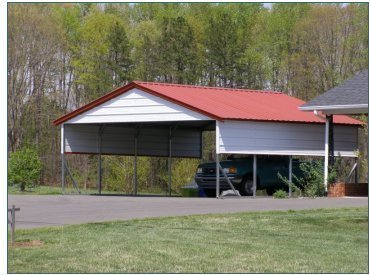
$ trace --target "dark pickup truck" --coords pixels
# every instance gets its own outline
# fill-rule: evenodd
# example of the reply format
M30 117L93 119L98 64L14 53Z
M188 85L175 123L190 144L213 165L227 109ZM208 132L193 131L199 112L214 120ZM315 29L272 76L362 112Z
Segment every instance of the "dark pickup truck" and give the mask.
M267 195L272 195L276 190L281 189L287 190L288 186L281 181L278 176L278 172L287 179L289 175L289 157L273 156L257 156L257 190L266 189ZM234 186L240 193L242 195L248 196L253 195L253 156L241 157L231 155L226 161L221 161L220 164L226 174ZM199 165L196 172L195 180L199 187L205 191L207 195L214 194L216 187L216 163L205 163ZM299 160L293 159L292 164L292 172L295 176L300 177L302 173L299 167L301 162ZM230 189L226 179L220 171L220 191Z

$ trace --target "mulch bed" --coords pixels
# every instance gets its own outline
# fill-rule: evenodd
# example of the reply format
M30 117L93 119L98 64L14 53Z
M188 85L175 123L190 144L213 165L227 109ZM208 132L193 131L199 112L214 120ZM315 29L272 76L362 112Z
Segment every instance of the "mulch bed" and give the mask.
M31 241L22 242L18 242L16 241L13 245L10 243L7 245L10 247L40 247L44 245L44 242L43 242L39 240L33 240Z

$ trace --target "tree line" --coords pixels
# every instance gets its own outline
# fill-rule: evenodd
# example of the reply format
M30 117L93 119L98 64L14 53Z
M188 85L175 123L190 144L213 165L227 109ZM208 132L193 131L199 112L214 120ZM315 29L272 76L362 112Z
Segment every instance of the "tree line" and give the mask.
M32 147L37 151L43 164L41 182L55 184L60 181L60 130L51 124L54 119L108 92L133 80L151 81L224 87L277 90L305 100L309 100L340 83L368 65L368 4L347 4L277 3L268 8L259 3L231 3L226 4L204 3L173 3L99 4L95 3L35 4L9 3L8 11L8 150L13 152L25 147ZM132 161L130 157L107 157L104 166L104 180L109 188L129 191L133 189L129 183L132 179L131 171ZM143 188L155 188L165 181L165 160L153 158L139 158L142 163L139 181ZM96 177L96 158L89 156L73 156L70 161L77 178L86 185L93 185ZM176 160L173 165L175 173L189 179L198 160ZM207 160L212 158L212 136L205 134Z

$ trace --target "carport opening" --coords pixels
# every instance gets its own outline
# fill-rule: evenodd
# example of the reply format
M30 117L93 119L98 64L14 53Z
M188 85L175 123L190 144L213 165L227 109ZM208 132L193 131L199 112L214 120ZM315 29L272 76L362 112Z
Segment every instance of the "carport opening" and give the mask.
M98 125L90 125L98 128L100 133L104 133L104 129L113 128L120 128L131 129L137 138L140 137L140 129L160 129L165 131L168 135L165 141L167 145L164 155L157 152L155 156L151 155L146 155L138 149L140 145L136 139L127 148L131 149L134 154L118 155L105 152L90 154L79 152L65 152L66 173L71 173L73 177L65 176L65 187L73 187L74 183L82 193L88 193L96 195L163 196L181 196L180 187L188 184L193 181L198 164L206 162L217 162L217 155L215 151L215 121L202 121L195 122L183 121L185 122L135 123L122 123ZM175 134L177 130L185 130L198 131L200 135L200 151L198 157L179 157L173 156L169 136ZM270 190L262 188L256 189L260 179L261 168L257 165L262 159L271 158L281 158L283 166L290 166L287 156L256 155L256 179L251 175L256 184L253 190L253 196L264 196L273 194ZM88 162L94 166L96 179L90 179L75 173L76 167L68 167L69 159L81 159L77 164L83 166L88 175L90 171L86 170ZM254 155L246 154L219 154L219 161L248 157L253 159ZM222 191L230 188L223 185L218 190L204 190L208 196L218 196ZM297 159L302 160L323 159L319 157L292 156L289 160ZM352 165L355 159L351 158L342 158L342 167L349 167L348 162ZM290 172L281 174L292 182L292 166ZM350 177L352 182L356 181L356 172ZM180 169L174 170L174 163L180 164ZM104 144L104 134L98 144ZM136 161L135 158L135 143L136 145ZM66 188L66 193L72 188ZM291 196L292 190L287 190ZM143 177L142 170L146 170ZM219 177L223 177L222 172ZM91 180L96 182L91 184Z
M191 183L195 174L196 168L199 164L205 161L213 161L215 155L214 151L215 143L214 137L215 121L178 121L174 122L117 123L106 124L72 125L65 124L63 132L67 137L65 141L66 152L62 155L64 166L62 179L64 193L76 192L99 195L177 196L181 194L178 187ZM95 128L98 140L91 142L98 145L88 149L88 139L94 139L94 137L81 137L79 142L79 138L75 136L78 132L90 134L94 133ZM86 176L77 174L75 167L69 167L70 160L85 167ZM87 177L92 167L95 171L95 179ZM121 131L120 135L113 138L109 136L114 131ZM68 130L76 142L68 140ZM110 153L110 145L115 146ZM148 137L140 136L149 133ZM174 169L174 163L179 164ZM117 147L117 143L123 145ZM127 140L128 135L132 137ZM127 130L126 134L122 133Z

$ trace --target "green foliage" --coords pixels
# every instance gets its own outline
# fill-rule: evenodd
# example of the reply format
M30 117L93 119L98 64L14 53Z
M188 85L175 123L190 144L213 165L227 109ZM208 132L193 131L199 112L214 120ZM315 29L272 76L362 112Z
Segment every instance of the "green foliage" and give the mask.
M173 166L172 179L172 188L176 193L180 193L181 189L181 187L190 183L194 177L196 169L200 162L196 159L177 159Z
M296 175L292 174L293 181L292 183L285 177L278 173L278 178L287 185L292 187L292 192L300 193L298 194L301 195L311 197L319 197L325 195L324 174L323 161L313 161L309 162L303 162L299 165L302 172L302 175L299 179ZM337 174L333 168L328 175L328 185L336 181Z
M30 187L36 185L40 179L41 171L42 165L41 167L41 162L35 150L28 148L24 148L18 151L11 153L8 164L8 184L11 185L16 184L20 186L21 191L24 191L26 187Z
M305 162L300 164L300 168L303 172L303 176L300 181L300 185L303 186L303 191L304 195L311 197L321 196L325 196L324 176L323 161L316 161L314 162ZM330 182L333 180L328 178L328 182Z
M369 138L368 117L367 115L363 115L359 118L364 123L362 128L359 130L360 134L359 135L364 137L363 139L359 139L359 150L357 153L357 155L359 163L359 176L360 174L359 181L362 182L368 182L369 177L368 176L369 171L368 152L368 142Z
M107 190L118 191L122 193L126 193L131 194L134 192L134 157L124 156L115 157L109 156L103 156L103 165L104 169L103 176L103 188ZM150 177L150 162L148 157L137 157L137 173L138 191L150 189L149 179Z
M161 23L161 35L159 43L159 57L158 59L160 67L160 74L166 82L183 84L186 83L194 83L197 77L196 54L196 48L194 40L194 34L192 28L184 17L180 17L172 18L164 17Z
M54 119L89 102L121 85L133 80L169 82L239 88L279 90L305 100L310 99L348 78L358 71L368 67L368 3L354 4L274 3L270 9L259 3L112 3L108 4L86 3L29 4L9 3L8 10L8 130L9 146L13 152L27 144L35 147L42 158L41 182L55 184L60 181L60 162L59 153L60 131L51 125ZM106 187L128 192L132 192L132 158L112 158L104 164L104 181ZM167 159L159 158L148 158L149 166L140 159L140 166L148 170L140 172L140 188L154 190L167 190ZM88 186L96 186L96 161L87 161L82 158L71 158L70 165L77 180ZM360 131L360 180L366 182L368 172L367 129ZM176 190L189 177L192 164L174 160L173 171L183 179L172 179ZM204 161L214 160L214 135L209 132L204 135Z
M279 189L280 190L275 191L273 195L274 198L279 199L283 199L287 197L287 193L283 190Z

